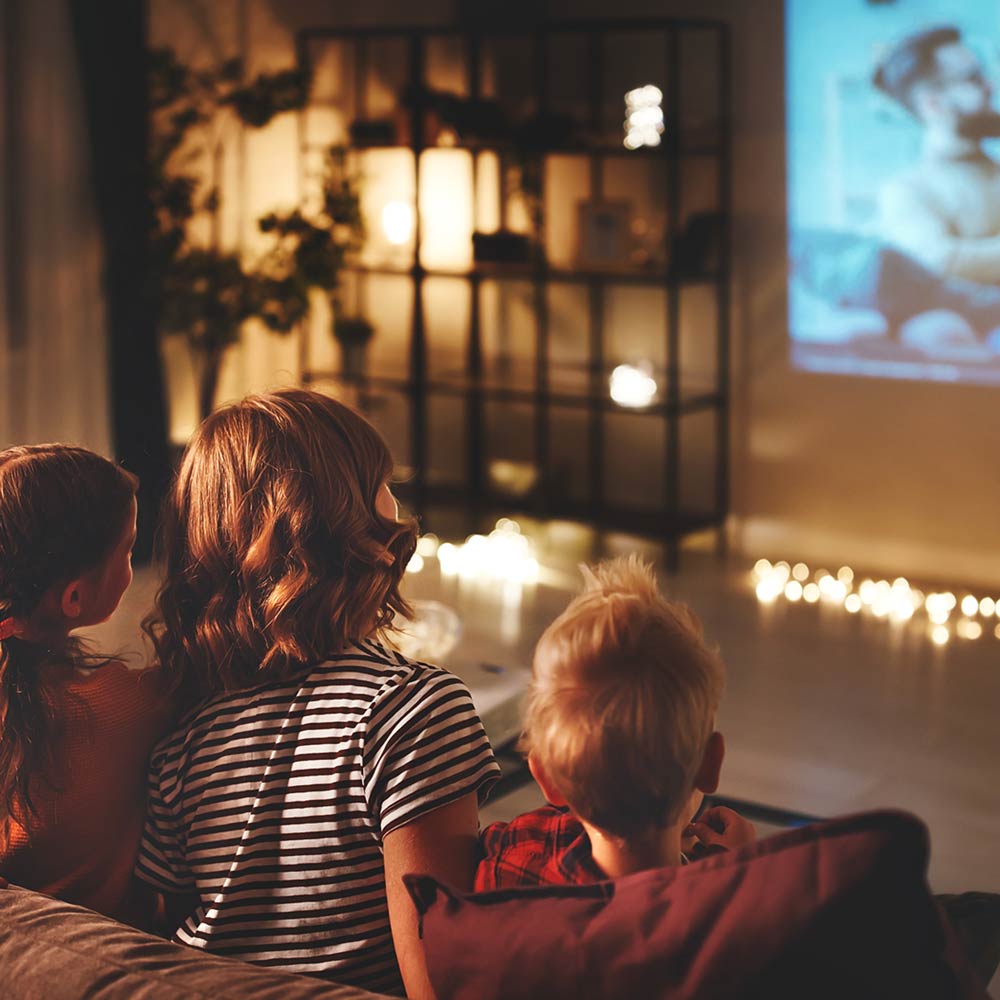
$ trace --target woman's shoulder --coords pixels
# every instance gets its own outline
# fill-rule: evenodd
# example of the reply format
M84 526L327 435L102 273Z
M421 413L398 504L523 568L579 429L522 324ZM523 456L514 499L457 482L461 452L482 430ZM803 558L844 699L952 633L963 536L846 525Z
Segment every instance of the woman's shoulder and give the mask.
M409 659L387 645L371 640L362 640L323 661L284 679L270 681L238 690L216 693L187 708L157 747L157 753L177 758L206 740L244 728L262 713L272 716L312 703L326 715L339 712L347 717L371 719L380 716L382 707L402 699L413 704L423 703L447 689L469 699L467 690L461 680L441 667Z
M401 688L413 689L426 687L431 688L442 686L465 690L465 685L458 677L443 667L423 661L411 659L389 645L373 640L363 640L350 647L318 668L325 677L332 679L362 678L370 681L372 688L381 694Z

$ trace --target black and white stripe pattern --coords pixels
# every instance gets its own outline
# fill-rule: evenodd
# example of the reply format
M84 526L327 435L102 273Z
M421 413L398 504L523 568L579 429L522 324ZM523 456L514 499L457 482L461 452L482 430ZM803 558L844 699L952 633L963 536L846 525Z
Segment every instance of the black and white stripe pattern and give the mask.
M175 940L216 953L386 992L403 992L388 921L381 842L384 834L474 790L483 791L500 773L464 683L440 668L409 661L373 642L365 642L286 683L215 697L186 717L179 729L158 745L151 760L149 810L137 868L138 876L161 890L177 893L196 891L202 904L175 932Z

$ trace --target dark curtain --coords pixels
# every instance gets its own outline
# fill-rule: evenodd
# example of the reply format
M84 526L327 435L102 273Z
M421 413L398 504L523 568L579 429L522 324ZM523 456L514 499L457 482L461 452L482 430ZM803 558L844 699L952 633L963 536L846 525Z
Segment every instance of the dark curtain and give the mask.
M112 433L118 460L141 479L136 559L143 562L150 557L155 520L171 474L163 383L157 346L157 319L148 286L146 245L150 207L147 192L146 162L148 122L145 0L68 0L85 110L95 200L104 242L105 271L104 280L107 308L110 369Z

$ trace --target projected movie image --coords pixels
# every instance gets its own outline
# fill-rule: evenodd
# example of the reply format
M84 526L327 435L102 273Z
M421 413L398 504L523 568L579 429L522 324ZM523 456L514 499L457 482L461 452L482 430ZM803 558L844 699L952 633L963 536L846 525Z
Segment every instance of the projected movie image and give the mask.
M1000 5L993 0L904 0L874 4L866 0L787 0L787 63L789 307L792 363L808 371L916 379L1000 383Z

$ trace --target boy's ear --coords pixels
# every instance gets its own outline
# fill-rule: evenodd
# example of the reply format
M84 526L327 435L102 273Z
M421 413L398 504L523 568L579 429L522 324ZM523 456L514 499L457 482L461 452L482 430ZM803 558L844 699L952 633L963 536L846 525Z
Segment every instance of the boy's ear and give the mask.
M712 794L717 790L720 780L721 770L725 754L725 743L722 734L715 730L709 738L701 765L695 779L694 788L706 794Z
M528 766L531 773L547 802L555 806L559 807L568 805L567 801L552 782L542 764L533 754L529 753L528 758Z
M69 582L64 588L60 597L59 606L64 617L70 620L75 620L79 618L83 610L81 597L82 589L82 579L77 579Z

